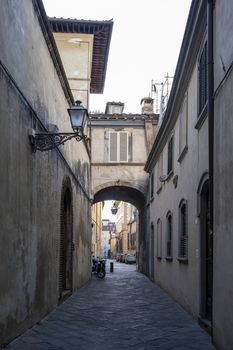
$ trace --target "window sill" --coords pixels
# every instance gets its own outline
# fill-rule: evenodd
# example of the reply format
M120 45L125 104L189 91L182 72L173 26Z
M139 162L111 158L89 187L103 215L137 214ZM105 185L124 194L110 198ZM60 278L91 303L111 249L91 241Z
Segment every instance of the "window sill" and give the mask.
M178 161L180 164L183 159L188 150L188 146L186 145L180 154L180 155L177 161Z
M207 102L205 106L199 115L198 118L197 122L195 126L195 129L200 130L200 129L204 122L207 116Z
M173 260L173 257L172 256L169 256L165 257L166 260L170 262L174 261Z
M178 257L177 260L181 263L187 264L188 262L188 258L184 257Z
M166 179L167 182L171 179L174 174L174 172L172 169L167 176Z

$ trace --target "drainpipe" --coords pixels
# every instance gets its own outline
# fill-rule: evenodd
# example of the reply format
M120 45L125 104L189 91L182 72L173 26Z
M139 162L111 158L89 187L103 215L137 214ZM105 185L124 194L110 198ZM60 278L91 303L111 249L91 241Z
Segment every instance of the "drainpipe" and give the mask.
M214 65L213 58L214 60L213 53L213 20L214 0L208 0L207 11L207 21L208 35L207 48L208 76L208 125L209 147L209 200L210 210L209 225L212 248L211 254L213 259L213 209L214 211L213 202L213 188L214 166ZM212 279L212 297L213 295L213 277ZM211 325L213 317L213 312L211 312ZM211 336L213 337L212 331L213 327L211 326ZM212 308L213 311L213 305Z

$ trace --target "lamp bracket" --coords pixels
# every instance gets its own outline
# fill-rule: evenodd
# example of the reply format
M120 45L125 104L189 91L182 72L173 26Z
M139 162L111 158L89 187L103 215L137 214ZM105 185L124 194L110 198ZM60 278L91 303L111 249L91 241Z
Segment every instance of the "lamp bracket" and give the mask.
M79 141L87 139L87 135L82 134L78 129L78 131L70 133L49 133L51 132L44 133L36 133L32 132L29 134L29 138L31 143L33 152L40 151L46 151L51 150L61 145L65 145L63 144L74 137L77 141Z

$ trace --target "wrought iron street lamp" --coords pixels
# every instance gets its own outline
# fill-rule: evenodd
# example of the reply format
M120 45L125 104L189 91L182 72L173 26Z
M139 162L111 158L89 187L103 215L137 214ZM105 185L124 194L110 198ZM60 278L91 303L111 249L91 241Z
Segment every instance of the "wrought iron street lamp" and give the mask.
M69 133L65 132L57 133L48 132L42 133L37 133L33 132L30 136L30 140L32 145L33 152L40 151L46 151L51 150L57 147L74 138L78 141L85 139L87 139L87 135L84 135L84 128L88 118L88 114L87 109L82 106L80 101L76 101L72 107L68 109L68 112L70 117L71 125L74 131L75 132Z
M116 204L115 201L111 209L112 214L115 215L117 214L118 208L117 209Z

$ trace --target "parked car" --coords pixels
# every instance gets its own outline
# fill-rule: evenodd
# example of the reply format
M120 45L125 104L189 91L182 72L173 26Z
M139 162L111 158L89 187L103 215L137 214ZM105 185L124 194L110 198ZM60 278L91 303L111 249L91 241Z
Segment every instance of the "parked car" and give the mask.
M125 257L125 263L129 264L130 263L136 263L136 254L134 253L127 253Z

